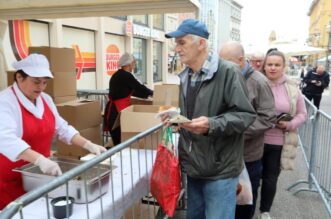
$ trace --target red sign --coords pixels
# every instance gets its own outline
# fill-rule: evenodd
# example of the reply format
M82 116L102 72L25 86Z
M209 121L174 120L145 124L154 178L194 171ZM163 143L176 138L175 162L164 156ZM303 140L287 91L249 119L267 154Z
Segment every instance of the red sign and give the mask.
M133 28L132 22L128 21L126 23L125 32L127 36L132 36Z
M118 47L116 45L112 44L108 46L106 52L106 60L107 74L110 76L114 74L118 69L118 64L120 56L120 52Z

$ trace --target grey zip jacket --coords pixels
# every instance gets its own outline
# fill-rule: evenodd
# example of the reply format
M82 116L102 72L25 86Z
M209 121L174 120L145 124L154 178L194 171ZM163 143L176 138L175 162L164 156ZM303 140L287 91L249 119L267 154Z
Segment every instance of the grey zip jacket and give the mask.
M213 180L230 178L238 176L243 168L244 132L254 121L256 117L255 112L249 100L247 89L240 70L238 66L230 62L218 58L217 54L213 53L208 73L204 78L197 92L196 101L192 119L202 116L208 117L209 123L209 132L204 135L198 135L190 132L184 129L180 129L179 148L179 158L181 165L186 173L192 178ZM180 100L179 102L182 115L187 116L186 102L186 94L188 79L188 69L185 69L180 75Z
M253 124L245 131L244 154L244 158L245 162L251 162L259 160L262 158L264 149L264 132L269 129L273 128L277 118L276 116L275 105L274 97L270 86L269 85L268 80L263 74L259 72L254 70L250 65L244 76L249 95L249 98L257 114L257 117Z

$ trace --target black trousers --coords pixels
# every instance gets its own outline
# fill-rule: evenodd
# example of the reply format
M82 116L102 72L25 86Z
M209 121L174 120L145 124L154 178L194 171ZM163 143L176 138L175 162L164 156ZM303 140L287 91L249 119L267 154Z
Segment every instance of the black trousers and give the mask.
M121 130L120 126L114 129L115 130L110 131L110 133L114 146L120 144L121 142Z
M262 183L261 190L260 211L263 212L270 212L270 211L276 192L278 178L280 174L280 162L282 147L281 145L275 145L265 144L264 147L264 152L262 160L263 169L262 172Z
M318 110L319 108L322 96L322 94L318 94L304 93L304 94L307 98L307 99L311 101L312 100L313 100L313 104L315 105Z

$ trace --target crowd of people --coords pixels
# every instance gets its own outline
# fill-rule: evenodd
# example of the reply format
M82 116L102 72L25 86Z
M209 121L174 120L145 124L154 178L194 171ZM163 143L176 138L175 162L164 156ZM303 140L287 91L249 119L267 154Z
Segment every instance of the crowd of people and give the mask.
M178 144L179 150L179 159L182 169L187 174L187 219L234 219L251 219L257 213L261 219L271 219L270 212L277 189L277 180L282 170L294 170L294 153L297 149L297 129L307 120L307 113L304 102L304 95L319 108L322 92L329 84L329 75L322 65L308 72L303 78L304 85L301 91L296 83L286 76L286 57L280 50L272 49L264 53L259 52L252 55L248 61L243 46L238 42L230 41L223 44L218 53L208 49L209 31L204 23L194 19L185 19L175 31L166 34L165 38L175 38L175 51L186 68L179 74L180 80L179 106L181 114L192 121L178 124L180 136ZM92 143L83 137L59 115L51 98L43 92L48 79L52 77L47 59L43 55L32 54L25 59L14 64L16 71L14 84L0 93L0 168L0 191L2 198L0 202L0 210L13 200L24 193L20 174L11 172L13 168L21 166L28 162L34 163L45 173L53 175L61 175L61 170L57 164L49 159L51 140L54 134L62 141L80 146L97 155L105 151L104 147ZM105 127L110 132L115 145L121 142L120 127L114 123L118 113L129 105L131 95L146 98L153 95L153 91L139 82L132 74L135 67L135 58L126 52L119 60L119 69L109 80L109 98L104 119ZM236 199L239 176L246 167L250 179L252 190L252 204L237 205ZM256 204L260 192L259 212L255 212ZM164 115L161 120L168 126L168 115ZM43 132L35 132L42 127Z
M209 33L206 26L203 22L188 18L181 23L177 30L166 34L166 38L175 38L176 45L175 50L186 67L179 75L180 79L180 109L182 114L192 121L179 125L179 159L183 170L187 175L187 219L215 218L230 219L251 219L255 215L262 219L267 219L271 218L270 212L277 189L277 180L282 170L293 170L295 154L297 147L297 130L307 119L304 97L297 83L286 76L286 56L275 48L268 51L264 54L260 52L253 54L248 61L245 55L244 48L239 42L229 41L222 45L218 54L208 48L208 41ZM236 205L236 196L239 176L246 167L251 183L253 201L245 205ZM310 82L325 88L326 84L313 77ZM258 191L260 191L259 213L255 213ZM171 125L167 122L169 117L165 115L162 119L165 125Z

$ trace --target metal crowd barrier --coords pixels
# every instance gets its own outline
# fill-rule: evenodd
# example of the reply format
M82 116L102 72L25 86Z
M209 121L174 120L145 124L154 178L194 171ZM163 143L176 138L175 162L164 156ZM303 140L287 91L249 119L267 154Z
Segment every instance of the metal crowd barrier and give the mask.
M100 163L106 160L110 162L109 186L106 194L102 195L101 186L101 178L99 174L98 179L98 188L94 188L98 193L100 197L93 201L80 204L74 204L73 215L69 218L95 218L100 219L107 218L125 218L129 219L134 218L154 218L158 214L158 207L155 200L150 195L149 185L151 172L153 163L156 156L156 149L161 137L161 132L162 124L161 124L139 134L99 155L68 171L36 189L25 194L9 204L0 214L1 219L17 218L24 219L53 218L50 201L50 195L53 190L65 186L66 196L73 196L69 192L70 180L77 179L77 176L82 176L88 170L93 167L97 167L99 172ZM85 191L81 195L87 199L87 183L84 179ZM161 215L163 219L165 215Z
M109 91L107 90L92 90L84 89L81 89L77 90L77 96L78 98L82 98L94 100L99 100L101 104L101 107L103 113L105 108L105 107L108 101L108 95Z
M330 170L331 158L331 151L330 147L331 143L331 117L324 112L317 109L309 100L305 98L305 101L308 114L308 121L299 128L299 144L302 150L303 154L308 170L308 174L307 179L298 181L294 183L287 188L289 191L300 185L304 185L294 191L293 195L304 191L313 192L317 192L321 198L323 203L324 204L329 215L331 216L331 174Z

